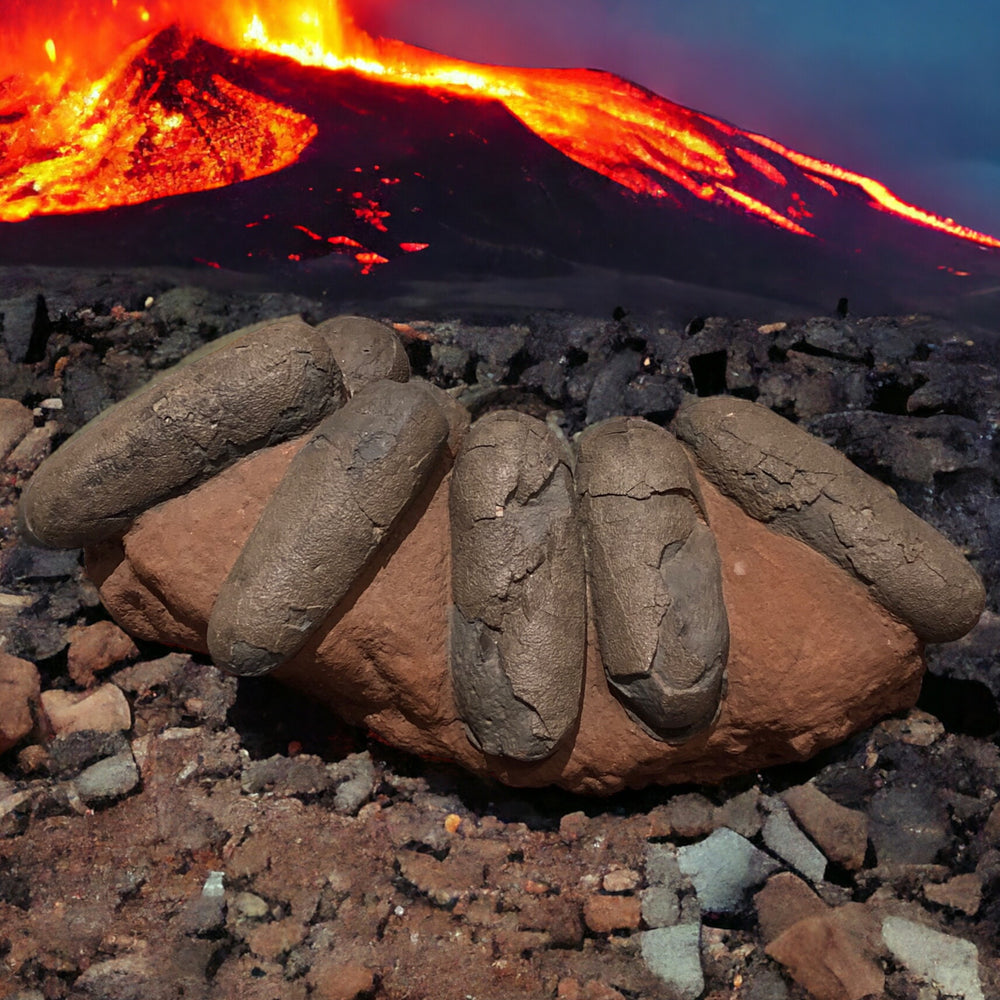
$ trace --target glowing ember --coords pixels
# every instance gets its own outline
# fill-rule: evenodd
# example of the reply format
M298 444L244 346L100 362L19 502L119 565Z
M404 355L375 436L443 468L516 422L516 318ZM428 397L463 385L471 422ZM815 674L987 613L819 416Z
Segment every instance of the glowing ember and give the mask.
M361 32L336 0L287 3L283 0L231 0L221 5L165 0L141 6L105 0L98 37L23 23L17 41L0 37L3 50L25 52L19 71L0 81L0 221L19 221L33 215L88 211L219 187L279 170L295 162L317 131L306 117L210 72L204 79L175 79L168 90L163 81L197 36L232 50L267 52L332 71L347 70L394 84L499 101L527 127L566 156L640 196L656 198L687 196L738 209L791 233L811 238L809 197L839 196L847 185L864 193L874 207L909 221L983 246L1000 247L1000 240L908 204L878 182L673 103L616 76L592 70L519 69L474 64ZM351 209L356 218L385 233L390 212L360 190ZM789 191L790 164L812 181L814 190ZM354 256L367 272L386 258L364 248ZM92 65L101 52L121 53L97 72ZM346 237L327 237L326 243L360 248ZM399 244L405 253L424 248L422 244ZM400 178L380 177L381 184L397 185ZM173 22L180 30L156 34ZM315 242L323 237L298 226Z

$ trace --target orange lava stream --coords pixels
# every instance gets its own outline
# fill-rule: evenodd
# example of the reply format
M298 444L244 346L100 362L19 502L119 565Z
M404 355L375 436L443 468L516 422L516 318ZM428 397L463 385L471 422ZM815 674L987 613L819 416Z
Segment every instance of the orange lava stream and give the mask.
M832 181L859 187L877 208L915 223L988 247L1000 247L1000 240L908 204L878 182L670 102L613 74L585 69L530 69L481 65L444 56L397 41L372 38L356 27L340 0L229 0L217 5L185 0L123 0L102 0L109 8L99 22L104 50L121 53L97 80L83 70L84 54L73 52L73 38L41 35L32 42L31 52L44 71L0 78L0 221L18 221L34 215L97 210L185 192L206 190L280 170L294 162L315 135L316 126L304 116L216 77L180 89L183 107L162 103L154 71L143 67L143 46L168 23L232 50L267 52L331 70L348 70L396 84L500 101L527 127L566 156L639 195L664 199L681 190L702 201L730 204L799 236L815 235L797 221L812 217L801 192L788 192L788 179L773 161L777 157L804 170L815 186L836 197L840 192ZM387 214L374 201L356 207L356 216L384 231ZM116 17L124 34L111 49L106 34Z

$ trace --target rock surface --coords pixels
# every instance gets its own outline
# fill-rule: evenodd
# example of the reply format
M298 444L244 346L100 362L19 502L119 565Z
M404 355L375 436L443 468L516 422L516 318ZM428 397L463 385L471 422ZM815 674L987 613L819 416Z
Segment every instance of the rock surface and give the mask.
M604 793L653 782L705 781L783 761L803 759L889 712L911 705L917 697L923 664L919 640L869 598L864 587L815 551L752 520L699 476L700 487L719 550L731 635L727 693L715 728L675 747L651 738L610 694L590 627L581 721L575 733L548 760L524 764L487 759L471 745L456 715L448 671L447 616L450 602L448 480L443 482L412 529L363 580L279 675L405 750L453 759L472 770L517 785L558 784L570 790ZM243 460L193 492L145 513L123 539L89 549L88 566L104 601L121 626L134 635L204 651L206 622L219 589L276 483L303 439L296 439ZM194 544L201 556L194 564L187 556Z

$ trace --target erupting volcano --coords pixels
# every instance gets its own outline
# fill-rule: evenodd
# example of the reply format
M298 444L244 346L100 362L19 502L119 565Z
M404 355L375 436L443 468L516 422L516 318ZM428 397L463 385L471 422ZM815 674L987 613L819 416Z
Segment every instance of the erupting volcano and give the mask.
M0 261L38 260L32 247L52 244L46 218L83 213L112 215L124 257L125 206L145 206L146 234L176 261L187 259L231 267L300 264L336 257L367 273L391 261L433 255L443 242L466 269L516 256L515 270L573 260L711 284L721 267L745 270L764 249L773 267L807 254L809 277L824 270L843 280L845 254L917 256L929 272L968 278L970 256L955 245L988 250L992 272L999 239L907 203L878 182L672 102L613 74L587 69L529 69L479 65L364 33L335 0L308 5L269 0L231 0L214 8L184 0L142 6L109 0L97 20L66 3L57 23L9 0L3 49L17 58L0 79L0 223L20 224L16 241L10 226L0 226ZM187 212L187 251L149 231L150 221ZM899 234L900 224L944 237L916 253ZM231 188L235 194L224 210L205 193ZM705 247L707 227L724 228L726 247L716 234Z

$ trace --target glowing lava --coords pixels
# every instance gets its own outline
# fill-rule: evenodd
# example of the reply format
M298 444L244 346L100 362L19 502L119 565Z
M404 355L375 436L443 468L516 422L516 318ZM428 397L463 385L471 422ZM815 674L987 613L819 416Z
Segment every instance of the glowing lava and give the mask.
M810 199L840 195L846 185L864 193L874 207L909 221L983 246L1000 247L1000 240L908 204L878 182L676 104L612 74L597 71L510 68L473 64L391 40L372 38L358 28L336 0L309 4L271 0L232 0L216 5L179 0L140 5L122 0L108 0L100 20L104 52L109 23L118 27L117 57L98 74L78 50L88 43L51 25L22 27L18 42L41 66L31 73L25 67L0 82L0 221L18 221L33 215L88 211L222 186L282 169L295 161L314 136L316 127L305 116L214 75L199 81L175 81L168 101L162 83L177 52L155 52L163 27L175 22L181 29L168 35L176 51L200 36L231 51L264 51L332 71L350 71L394 84L499 101L527 127L566 156L640 196L662 199L688 196L738 209L794 234L812 238ZM385 232L387 215L375 200L358 199L355 216ZM788 164L814 182L810 191L790 191ZM366 251L356 257L366 269L385 260ZM10 37L0 39L5 51L12 51Z

